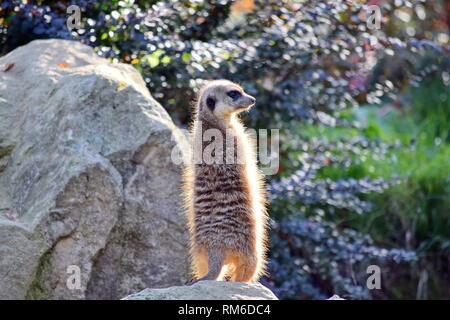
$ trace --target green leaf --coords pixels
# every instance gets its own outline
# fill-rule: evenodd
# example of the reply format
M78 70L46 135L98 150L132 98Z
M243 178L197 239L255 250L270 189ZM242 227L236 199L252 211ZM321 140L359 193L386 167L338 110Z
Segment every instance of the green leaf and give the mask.
M227 52L226 52L222 54L222 58L225 60L229 60L231 57L231 55Z
M160 59L159 58L162 52L162 50L156 50L156 51L148 55L146 59L151 68L154 68L159 65L160 61Z
M184 52L182 55L182 59L185 64L189 64L191 56L191 53L189 52Z
M170 63L171 59L169 56L165 56L161 59L161 63L166 64Z

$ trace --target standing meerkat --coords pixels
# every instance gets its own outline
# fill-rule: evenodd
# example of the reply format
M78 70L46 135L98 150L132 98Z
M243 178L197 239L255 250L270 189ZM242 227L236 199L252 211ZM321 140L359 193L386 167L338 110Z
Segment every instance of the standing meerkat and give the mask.
M255 99L244 92L240 86L227 80L216 80L208 83L200 92L196 104L191 132L193 161L187 166L184 176L184 193L191 238L191 246L190 251L195 282L202 280L222 280L226 278L232 281L248 282L257 281L264 272L267 241L267 222L266 201L263 179L257 168L254 142L236 115L254 105ZM216 148L211 153L216 162L207 161L209 147L207 141L211 140L211 135L215 136L214 142L224 149Z

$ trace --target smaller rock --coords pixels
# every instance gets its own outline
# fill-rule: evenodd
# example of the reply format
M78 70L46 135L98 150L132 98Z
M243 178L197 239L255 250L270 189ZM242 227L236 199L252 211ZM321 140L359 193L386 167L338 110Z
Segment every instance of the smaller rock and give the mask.
M259 283L228 282L222 281L201 281L189 286L176 286L165 288L154 289L150 288L145 289L137 293L127 296L122 300L279 300L270 290Z
M326 300L347 300L345 299L344 299L339 296L335 294L336 295L334 295L328 299Z

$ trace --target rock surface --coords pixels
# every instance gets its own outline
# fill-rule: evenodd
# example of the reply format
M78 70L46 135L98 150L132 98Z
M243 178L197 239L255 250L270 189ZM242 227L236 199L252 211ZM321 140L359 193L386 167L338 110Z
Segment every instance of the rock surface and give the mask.
M278 300L271 290L258 283L227 282L221 281L200 281L191 286L178 286L160 289L148 288L140 292L125 297L124 300Z
M112 64L96 55L91 48L77 42L62 40L37 40L17 49L0 59L0 299L117 299L147 287L164 287L181 284L188 280L187 234L185 217L180 207L180 185L181 165L171 158L172 153L183 156L188 145L184 135L175 127L166 111L152 98L138 72L130 65ZM76 278L79 267L81 280L78 288ZM6 73L3 66L14 64Z
M333 295L333 296L327 299L328 300L346 300L337 295Z

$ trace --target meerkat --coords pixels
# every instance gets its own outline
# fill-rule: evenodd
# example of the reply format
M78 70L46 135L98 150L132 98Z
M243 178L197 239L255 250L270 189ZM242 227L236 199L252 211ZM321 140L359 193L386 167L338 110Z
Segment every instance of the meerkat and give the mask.
M224 280L242 282L251 282L258 281L265 271L267 240L267 223L266 198L263 177L257 169L254 140L247 132L237 116L240 112L247 110L255 104L255 98L247 94L238 84L225 80L213 80L202 88L196 102L191 129L192 157L201 161L192 161L186 168L184 174L184 194L190 234L190 251L194 280L190 284L203 280ZM223 152L216 155L222 162L207 163L203 158L208 144L204 142L208 130L222 134L223 138ZM231 147L226 144L231 141Z

